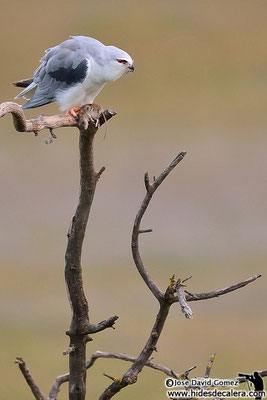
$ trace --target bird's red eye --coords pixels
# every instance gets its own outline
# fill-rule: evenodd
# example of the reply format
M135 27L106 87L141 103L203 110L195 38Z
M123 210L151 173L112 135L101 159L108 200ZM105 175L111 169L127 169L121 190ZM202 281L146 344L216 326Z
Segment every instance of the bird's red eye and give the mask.
M127 64L127 61L122 59L117 59L118 62L122 64Z

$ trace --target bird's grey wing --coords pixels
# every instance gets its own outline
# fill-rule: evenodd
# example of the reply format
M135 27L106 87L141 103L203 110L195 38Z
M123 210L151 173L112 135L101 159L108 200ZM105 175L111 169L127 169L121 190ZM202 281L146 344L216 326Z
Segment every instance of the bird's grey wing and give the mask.
M47 50L45 55L41 60L41 64L34 73L33 82L17 96L27 96L27 93L34 91L34 93L30 100L21 107L26 108L33 108L56 101L58 93L76 85L85 79L90 69L90 56L79 43L73 39L69 39L59 45Z

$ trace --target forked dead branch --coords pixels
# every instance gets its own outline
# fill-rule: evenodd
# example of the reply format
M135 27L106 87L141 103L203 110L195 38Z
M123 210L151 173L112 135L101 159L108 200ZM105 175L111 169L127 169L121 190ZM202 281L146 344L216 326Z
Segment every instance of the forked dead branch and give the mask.
M89 336L102 330L113 326L118 317L114 316L95 324L90 323L88 303L83 288L81 260L83 241L97 182L105 167L101 168L99 172L95 171L93 159L93 143L95 135L99 127L116 114L114 111L108 110L103 111L99 106L91 105L83 106L78 120L68 115L59 115L48 117L41 116L27 121L20 106L12 101L0 105L0 117L11 112L15 129L20 132L32 132L37 135L43 129L51 130L62 127L78 127L80 137L79 143L80 161L80 195L78 205L68 233L68 242L65 257L65 276L69 297L70 305L73 313L70 327L66 333L70 338L70 343L68 348L64 353L69 356L69 373L57 377L52 386L48 397L45 397L32 377L24 361L18 357L16 361L35 398L45 400L56 400L62 383L69 382L69 400L84 400L86 392L86 372L98 358L112 358L127 361L132 363L122 377L118 378L107 375L112 381L100 396L99 400L108 400L125 387L136 382L139 374L145 366L159 370L169 376L176 378L187 377L192 367L180 375L169 368L152 362L152 358L172 304L178 302L186 318L192 318L192 311L187 302L209 299L220 296L241 288L258 279L261 275L257 275L225 288L205 293L198 293L194 294L184 290L185 283L189 278L184 279L171 277L170 282L165 291L161 290L150 274L145 266L139 251L139 238L140 234L151 232L151 229L141 229L142 219L155 192L173 169L184 159L186 152L179 152L175 158L159 176L151 182L147 172L144 179L146 193L134 222L132 234L132 253L134 262L140 275L151 292L159 303L159 310L148 338L138 357L133 357L123 353L109 353L97 351L86 362L86 344L93 339ZM212 363L211 360L205 372L205 376L209 376Z

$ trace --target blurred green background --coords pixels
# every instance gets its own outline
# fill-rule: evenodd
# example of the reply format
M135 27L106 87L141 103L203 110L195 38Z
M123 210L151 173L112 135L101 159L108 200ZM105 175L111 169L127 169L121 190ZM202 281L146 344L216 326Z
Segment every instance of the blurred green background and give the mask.
M98 133L95 146L96 169L106 165L106 171L99 182L86 237L83 256L84 282L93 323L115 314L120 316L115 329L99 333L88 346L88 355L97 350L123 352L137 356L143 346L152 326L158 306L136 271L131 257L130 244L131 229L136 212L144 195L143 174L148 170L151 176L158 175L179 150L187 149L188 155L156 193L144 222L143 228L153 228L153 233L141 237L141 249L147 268L163 290L167 287L169 277L174 273L181 278L194 275L188 283L188 291L197 292L218 289L260 273L264 276L253 284L230 295L192 305L194 316L190 322L184 318L177 305L173 306L153 360L180 372L197 364L193 376L202 376L212 351L217 353L212 377L235 377L237 373L267 368L266 324L266 205L267 47L267 5L265 0L252 0L84 1L2 1L0 30L1 46L1 101L12 100L18 91L9 82L30 77L45 49L65 40L69 35L87 35L124 49L135 59L136 72L106 87L96 99L96 103L117 110L119 114L108 123L106 138L104 128ZM65 333L71 318L64 282L64 256L67 230L76 205L78 193L78 135L75 129L57 129L58 139L48 146L43 142L50 134L43 132L36 138L31 134L20 134L14 131L10 115L1 120L0 173L1 196L0 203L0 259L1 265L0 296L1 398L26 400L33 397L13 361L17 355L23 357L46 395L54 378L68 370L68 359L61 354L69 345ZM123 390L118 399L165 399L164 374L145 369L136 384ZM129 366L121 361L98 360L88 374L88 399L96 399L110 382L102 373L120 377ZM57 104L26 111L27 118L58 113ZM60 392L59 400L68 398L66 384Z

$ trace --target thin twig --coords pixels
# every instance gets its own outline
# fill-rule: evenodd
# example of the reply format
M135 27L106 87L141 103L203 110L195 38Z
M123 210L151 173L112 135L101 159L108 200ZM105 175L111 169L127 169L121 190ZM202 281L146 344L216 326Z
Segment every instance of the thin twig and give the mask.
M192 366L192 367L185 371L180 377L182 379L188 379L188 376L190 372L196 368L196 366Z
M148 172L147 174L146 172L144 180L146 189L146 195L135 218L132 234L132 253L135 264L141 276L148 287L156 298L160 301L164 298L164 294L157 285L152 278L146 269L143 263L139 250L139 244L140 224L154 193L159 186L168 175L179 162L183 159L187 152L182 151L175 158L169 165L151 185L149 182Z
M29 370L26 365L25 361L20 357L16 357L15 363L17 363L24 377L34 396L36 400L47 400L47 399L43 394L38 386L34 380Z
M154 232L153 231L152 229L146 229L142 230L143 229L139 230L139 234L148 233Z
M115 381L115 378L105 373L103 373L104 376L112 380L113 381Z
M72 345L72 347L69 346L65 351L64 350L62 354L65 355L67 355L76 350L75 349Z
M102 174L105 170L105 167L102 167L96 174L96 179L98 180Z
M87 331L88 331L89 334L91 334L99 332L107 328L114 328L115 321L119 318L118 316L114 316L95 324L90 324Z
M194 294L187 291L185 291L186 293L186 300L189 301L195 301L204 300L212 298L221 296L239 289L251 283L261 277L261 276L262 275L258 274L238 283L225 288L214 291L208 292L199 293ZM178 298L176 298L175 301L178 301Z
M192 278L192 275L182 280L182 284L184 284L184 283Z

